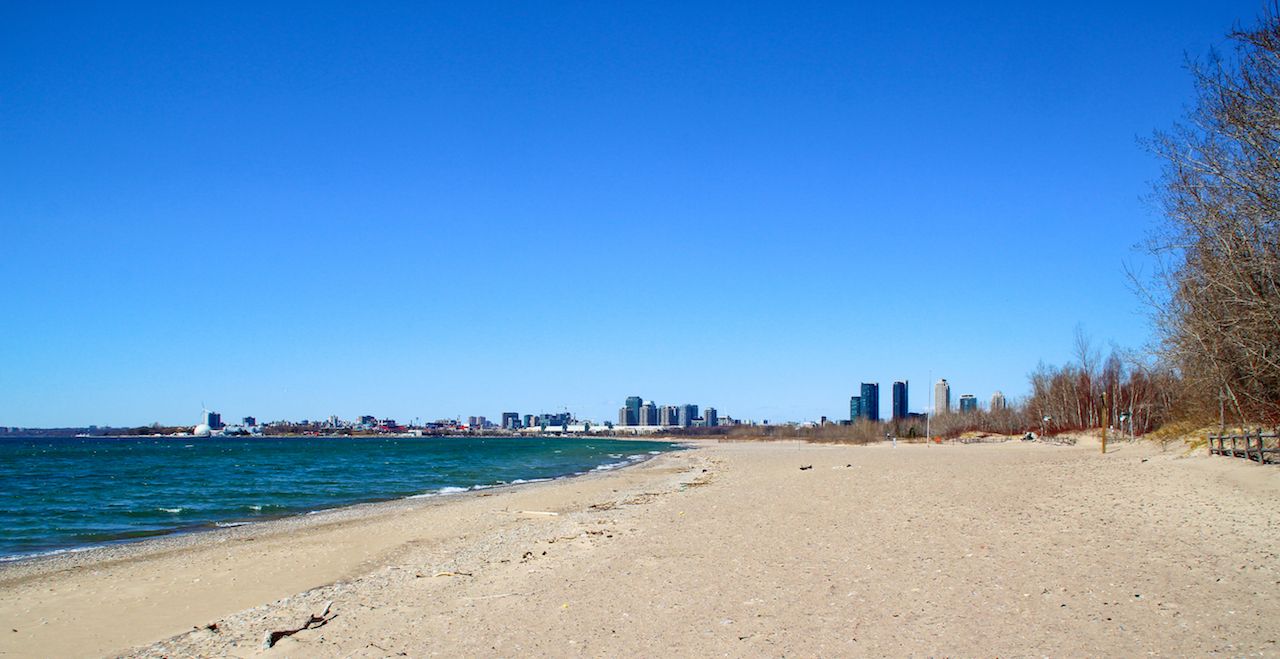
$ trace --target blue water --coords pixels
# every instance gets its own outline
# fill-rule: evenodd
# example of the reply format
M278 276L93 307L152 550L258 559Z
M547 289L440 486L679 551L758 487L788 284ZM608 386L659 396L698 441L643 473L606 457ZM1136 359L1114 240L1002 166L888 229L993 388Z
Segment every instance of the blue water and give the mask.
M519 438L65 438L11 439L0 439L0 556L6 559L53 550L73 548L302 513L344 505L559 477L619 466L677 446L670 443L591 439Z

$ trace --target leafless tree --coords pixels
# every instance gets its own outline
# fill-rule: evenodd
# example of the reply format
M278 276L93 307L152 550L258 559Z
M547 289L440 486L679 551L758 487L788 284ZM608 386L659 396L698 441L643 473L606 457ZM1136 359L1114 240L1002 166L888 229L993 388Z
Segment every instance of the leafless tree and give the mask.
M1280 15L1274 2L1253 29L1236 29L1229 34L1233 49L1227 58L1215 53L1206 61L1188 64L1197 89L1195 105L1182 123L1155 136L1149 146L1165 165L1156 193L1167 222L1150 243L1160 263L1147 289L1156 303L1156 322L1162 338L1162 353L1198 398L1200 408L1216 409L1219 393L1242 422L1280 423Z

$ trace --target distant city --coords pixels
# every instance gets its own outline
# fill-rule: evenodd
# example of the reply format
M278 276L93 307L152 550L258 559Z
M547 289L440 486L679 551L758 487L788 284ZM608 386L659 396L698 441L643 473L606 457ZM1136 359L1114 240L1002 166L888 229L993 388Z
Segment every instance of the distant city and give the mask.
M261 422L254 416L243 416L238 423L226 424L218 411L205 410L195 426L165 426L159 423L133 428L98 427L46 429L11 427L0 427L0 434L21 434L35 431L72 430L85 435L142 434L192 436L245 436L283 434L321 435L392 434L415 436L467 433L522 434L554 433L561 434L599 433L636 434L671 432L693 428L719 428L731 426L784 425L807 427L826 425L847 425L861 422L880 422L880 383L862 382L856 395L850 396L848 419L834 420L824 416L815 421L791 421L779 424L764 421L742 420L720 414L715 407L693 404L661 405L640 396L629 396L618 410L616 420L600 422L580 418L569 410L532 414L503 411L497 423L482 415L400 423L396 419L365 415L350 420L331 415L322 420L281 420ZM909 411L909 381L893 381L889 421L926 422L930 413ZM930 407L934 416L952 413L951 385L945 378L933 384ZM960 394L956 411L963 415L979 411L978 398L972 394ZM991 395L987 409L994 412L1006 409L1008 405L1003 392L997 391Z
M879 383L862 383L859 395L851 397L849 420L854 421L861 419L869 421L880 421ZM928 417L927 413L909 412L909 382L904 380L893 382L892 393L891 420L914 420ZM946 379L940 379L934 384L932 402L932 408L935 415L947 414L951 412L951 387ZM958 412L963 413L978 412L978 398L972 394L961 394L958 400ZM988 409L994 411L1006 409L1007 405L1006 399L1002 392L996 391L991 396Z

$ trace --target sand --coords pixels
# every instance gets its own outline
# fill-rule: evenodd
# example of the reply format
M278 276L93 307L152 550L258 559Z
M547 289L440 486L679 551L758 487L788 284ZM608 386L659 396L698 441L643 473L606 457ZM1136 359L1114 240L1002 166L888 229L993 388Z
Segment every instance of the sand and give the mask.
M707 444L618 472L451 497L390 503L0 567L0 656L185 656L670 655L997 655L1280 654L1280 578L1275 557L1280 538L1280 468L1124 443L1101 456L1095 445L1053 446L1018 443L847 447L778 443ZM263 633L297 627L332 601L328 623L293 634L264 652Z

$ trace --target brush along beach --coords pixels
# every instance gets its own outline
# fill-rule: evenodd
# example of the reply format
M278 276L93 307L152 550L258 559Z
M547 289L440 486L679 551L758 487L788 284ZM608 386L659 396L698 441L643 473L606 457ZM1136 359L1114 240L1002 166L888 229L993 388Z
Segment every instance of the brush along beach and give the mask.
M572 478L430 498L401 500L7 564L0 571L0 654L7 656L498 656L531 655L648 656L1014 655L1275 654L1280 635L1280 589L1275 552L1280 540L1280 512L1259 503L1280 494L1280 474L1251 462L1141 443L1112 443L1105 454L1086 438L1073 447L1011 440L980 444L842 446L783 442L702 443L627 468Z

